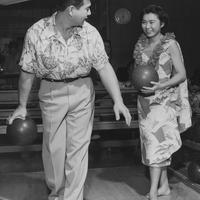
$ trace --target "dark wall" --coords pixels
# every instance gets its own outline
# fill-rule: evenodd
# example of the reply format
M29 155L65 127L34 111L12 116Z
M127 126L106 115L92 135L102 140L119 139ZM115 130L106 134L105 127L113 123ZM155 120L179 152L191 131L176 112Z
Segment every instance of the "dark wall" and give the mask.
M114 68L118 67L122 67L126 66L132 55L133 47L137 39L141 32L139 20L139 15L142 9L146 6L150 4L155 4L163 6L168 13L170 18L170 21L168 29L169 32L175 32L176 38L180 44L184 57L187 73L188 71L188 76L193 76L194 71L198 69L200 62L198 58L198 50L200 43L200 32L198 28L199 21L200 17L200 7L193 2L195 1L181 0L136 0L132 1L128 0L109 0L110 12L110 38L112 45L113 51L113 62ZM119 25L114 22L114 13L119 7L124 7L129 9L132 13L132 19L130 23L126 25Z

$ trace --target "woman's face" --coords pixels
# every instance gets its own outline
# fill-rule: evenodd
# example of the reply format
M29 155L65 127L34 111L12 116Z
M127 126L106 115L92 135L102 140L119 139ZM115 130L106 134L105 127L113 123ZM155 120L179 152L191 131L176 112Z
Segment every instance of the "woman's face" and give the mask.
M152 13L148 13L143 16L142 24L141 24L144 34L149 38L151 38L157 36L159 34L160 34L161 29L164 25L164 23L161 23L161 22L156 14Z

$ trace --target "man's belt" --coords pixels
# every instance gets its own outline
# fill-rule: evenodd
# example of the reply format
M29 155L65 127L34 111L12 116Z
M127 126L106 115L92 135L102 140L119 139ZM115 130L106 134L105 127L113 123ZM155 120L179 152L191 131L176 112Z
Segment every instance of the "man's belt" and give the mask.
M88 75L84 76L82 76L74 78L59 79L44 78L41 79L44 80L51 82L62 82L67 83L72 82L76 80L91 77Z

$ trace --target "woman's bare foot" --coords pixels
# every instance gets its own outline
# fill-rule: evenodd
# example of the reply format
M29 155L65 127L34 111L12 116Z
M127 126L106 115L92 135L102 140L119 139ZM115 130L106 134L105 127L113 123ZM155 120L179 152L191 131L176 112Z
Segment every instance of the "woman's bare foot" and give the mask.
M164 187L160 187L158 190L158 196L166 196L170 195L171 191L169 187L167 186L162 186Z
M150 191L149 196L149 200L158 200L158 198L157 193L151 193Z
M171 191L169 187L160 187L158 190L158 194L156 196L166 196L170 195ZM145 195L147 199L152 199L150 197L150 193L148 193ZM154 196L156 195L152 195Z

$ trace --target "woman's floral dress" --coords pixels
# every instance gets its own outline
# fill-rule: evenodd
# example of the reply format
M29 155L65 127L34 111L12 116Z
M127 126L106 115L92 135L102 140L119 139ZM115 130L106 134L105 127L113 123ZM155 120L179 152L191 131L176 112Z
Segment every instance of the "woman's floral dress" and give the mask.
M139 124L141 144L142 160L143 164L150 166L159 167L166 166L170 165L171 161L171 155L180 148L182 144L181 140L180 133L184 131L191 126L191 111L188 99L187 81L184 82L175 87L158 91L153 95L149 96L138 95L138 106ZM179 48L180 48L178 43L175 39L175 35L171 33L167 33L163 38L160 43L154 50L151 56L149 58L144 52L145 44L147 40L143 34L137 42L134 52L135 64L137 66L146 65L153 65L158 73L160 82L168 81L173 74L173 65L168 48L172 43L176 43Z

